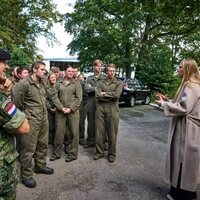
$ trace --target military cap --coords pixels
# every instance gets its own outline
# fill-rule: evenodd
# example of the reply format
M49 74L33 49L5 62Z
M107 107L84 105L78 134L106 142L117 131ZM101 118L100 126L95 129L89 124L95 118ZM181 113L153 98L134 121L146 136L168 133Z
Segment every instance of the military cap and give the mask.
M10 60L11 58L11 57L10 53L4 50L5 49L0 49L0 60Z

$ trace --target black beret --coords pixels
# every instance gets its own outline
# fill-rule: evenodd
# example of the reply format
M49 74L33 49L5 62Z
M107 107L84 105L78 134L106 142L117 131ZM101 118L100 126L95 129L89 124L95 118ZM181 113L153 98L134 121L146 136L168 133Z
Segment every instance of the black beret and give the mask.
M11 57L10 53L4 50L5 49L0 49L0 60L10 60L11 58Z

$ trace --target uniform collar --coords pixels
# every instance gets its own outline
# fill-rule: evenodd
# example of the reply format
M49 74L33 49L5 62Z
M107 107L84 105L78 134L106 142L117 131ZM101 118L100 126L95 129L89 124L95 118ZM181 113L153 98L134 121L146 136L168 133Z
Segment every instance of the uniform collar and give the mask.
M70 81L69 79L69 84L73 84L77 81L73 79L72 79ZM58 81L64 84L65 83L65 79L60 80L62 81Z
M98 76L93 75L93 79L101 79L106 78L101 74Z
M32 84L37 84L35 85L42 83L43 83L42 79L38 82L37 82L31 78L31 76L27 78L31 85Z
M112 80L111 80L107 78L106 77L106 81L111 82L115 82L117 80L115 76Z

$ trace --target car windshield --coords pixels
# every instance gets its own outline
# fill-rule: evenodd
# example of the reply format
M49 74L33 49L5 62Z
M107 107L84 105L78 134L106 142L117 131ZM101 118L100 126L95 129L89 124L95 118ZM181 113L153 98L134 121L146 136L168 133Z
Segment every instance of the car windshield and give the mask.
M131 85L131 87L140 88L141 86L140 82L136 79L127 79L127 84L130 88Z
M132 88L142 89L146 89L147 87L142 84L139 80L135 78L131 79L127 79L123 77L117 77L119 81L120 80L121 80L124 88L126 89L128 88L132 89L130 88L134 89Z

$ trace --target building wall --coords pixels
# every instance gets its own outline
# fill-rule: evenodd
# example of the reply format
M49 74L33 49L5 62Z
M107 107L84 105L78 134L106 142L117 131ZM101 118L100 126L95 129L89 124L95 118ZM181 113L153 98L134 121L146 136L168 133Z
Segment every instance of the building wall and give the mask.
M50 69L53 67L59 67L61 71L64 71L66 66L69 65L73 67L75 66L78 67L78 63L76 62L72 62L58 61L50 61Z

